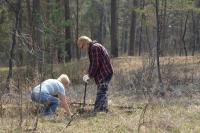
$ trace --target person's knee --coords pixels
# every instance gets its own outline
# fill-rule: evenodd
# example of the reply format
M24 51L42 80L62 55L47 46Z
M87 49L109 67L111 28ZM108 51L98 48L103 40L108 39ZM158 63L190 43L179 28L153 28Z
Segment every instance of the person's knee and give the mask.
M31 100L35 102L39 102L39 99L38 96L39 98L38 94L34 93L31 93Z
M53 97L49 100L50 102L50 103L58 106L59 104L59 100L57 98Z
M101 88L99 88L97 94L98 95L106 95L107 93L107 88L103 87Z

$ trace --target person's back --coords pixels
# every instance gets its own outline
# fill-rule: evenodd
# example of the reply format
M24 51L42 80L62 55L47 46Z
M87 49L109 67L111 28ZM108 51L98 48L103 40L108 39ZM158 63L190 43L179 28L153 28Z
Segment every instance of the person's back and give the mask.
M112 64L111 66L111 64L109 55L107 51L104 46L99 43L95 42L94 42L92 47L98 47L97 48L98 50L99 48L99 53L98 51L99 55L100 59L99 57L100 61L99 59L99 64L100 66L99 67L101 71L108 71L109 74L113 74ZM96 49L94 48L92 48L94 49Z
M113 74L113 69L111 64L109 55L107 51L104 46L99 43L95 41L91 41L93 42L89 43L88 53L90 62L90 64L88 72L90 77L94 77L95 80L98 85L100 82L105 80L108 76Z
M70 82L70 81L67 75L65 74L63 74L59 76L58 79L48 79L44 81L40 84L33 88L32 92L31 93L31 97L32 101L39 103L44 105L42 109L40 110L40 114L43 115L50 115L54 113L59 105L60 103L60 107L64 108L65 110L65 114L69 116L72 116L72 114L70 110L69 106L67 102L65 92L65 88L66 90L68 86Z
M58 93L60 93L64 95L65 95L65 90L63 84L59 81L55 79L49 79L42 82L42 83L36 86L33 90L33 92L40 93L40 92L42 93L46 93L50 95L58 95Z

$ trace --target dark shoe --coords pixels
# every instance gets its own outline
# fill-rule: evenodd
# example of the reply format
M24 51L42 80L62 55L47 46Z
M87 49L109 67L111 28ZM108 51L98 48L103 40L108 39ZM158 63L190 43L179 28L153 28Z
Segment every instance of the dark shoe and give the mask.
M107 113L108 113L109 109L108 111L108 108L106 108L101 111Z
M99 109L94 109L95 112L106 112L107 113L108 112L108 108L101 108Z
M96 116L97 112L95 111L93 111L89 113L89 116L93 117Z

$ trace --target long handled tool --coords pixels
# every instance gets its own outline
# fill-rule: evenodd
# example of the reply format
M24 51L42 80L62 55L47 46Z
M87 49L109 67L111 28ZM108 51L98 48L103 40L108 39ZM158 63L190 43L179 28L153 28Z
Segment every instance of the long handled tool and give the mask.
M78 114L80 114L84 113L84 109L86 104L86 99L87 85L87 81L85 84L84 96L83 99L83 103L81 109L77 111L77 112L72 115L70 121L67 123L66 128L69 126L70 126L71 122L75 119Z
M86 97L87 87L87 83L85 83L85 86L83 99L83 103L79 113L81 114L85 112L84 111L86 103Z
M83 99L83 110L85 108L86 102L86 98L87 86L87 81L85 84L84 96Z

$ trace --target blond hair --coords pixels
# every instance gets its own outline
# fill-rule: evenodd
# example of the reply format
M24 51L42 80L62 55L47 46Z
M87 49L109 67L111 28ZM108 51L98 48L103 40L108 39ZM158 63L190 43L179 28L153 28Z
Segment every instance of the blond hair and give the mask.
M88 37L86 36L82 36L78 38L77 44L80 45L81 43L86 44L90 43L91 42L93 41Z
M65 87L66 89L67 87L70 83L69 77L65 74L61 74L58 78L57 80L61 82Z

